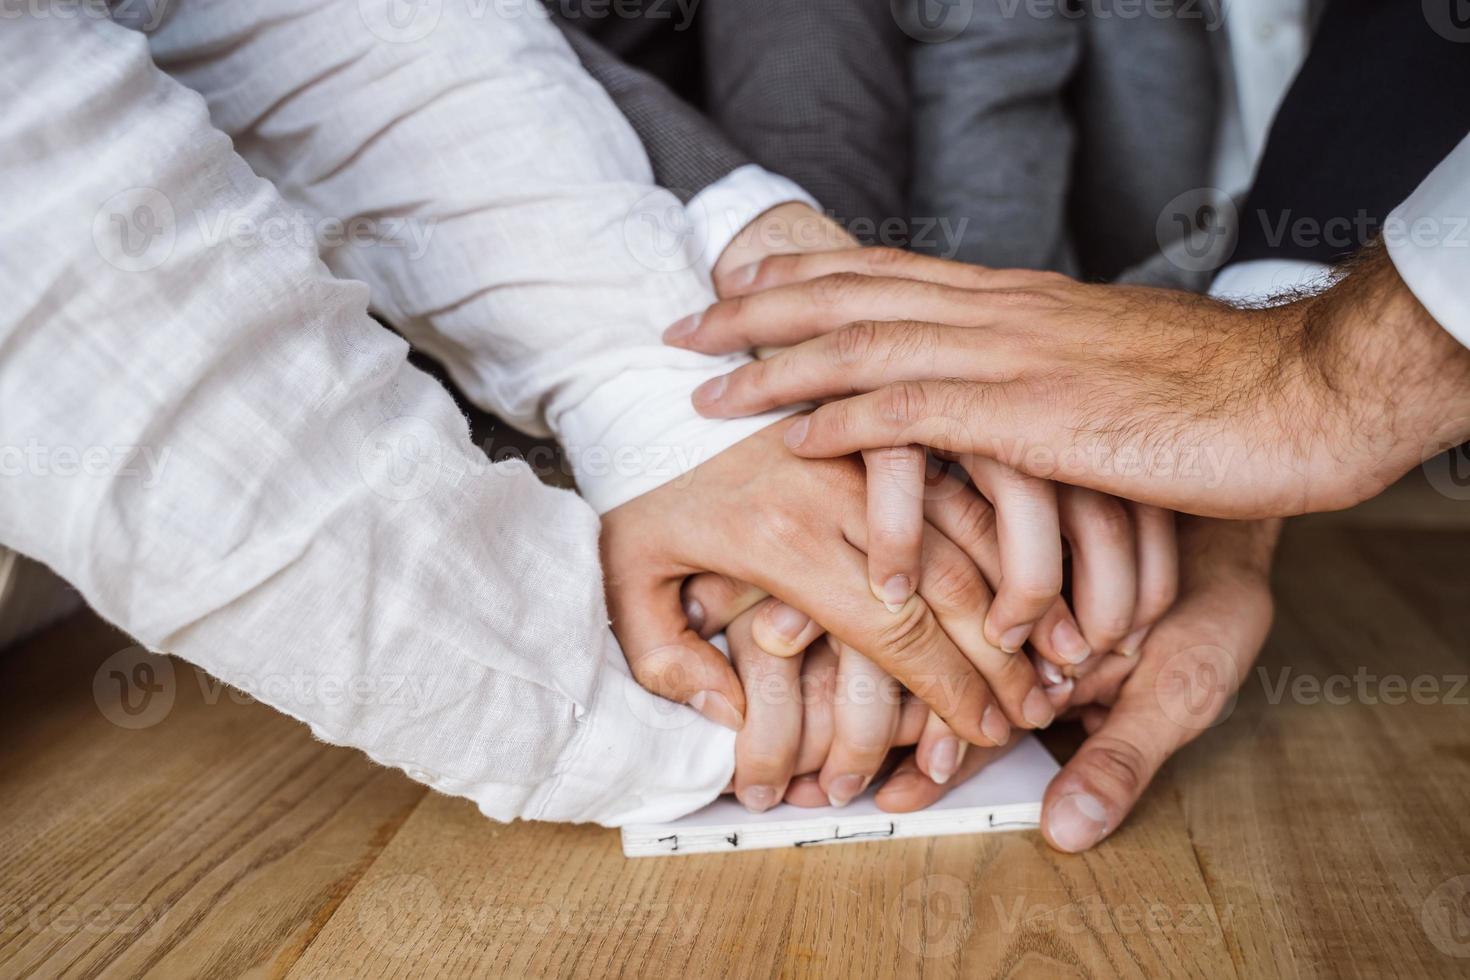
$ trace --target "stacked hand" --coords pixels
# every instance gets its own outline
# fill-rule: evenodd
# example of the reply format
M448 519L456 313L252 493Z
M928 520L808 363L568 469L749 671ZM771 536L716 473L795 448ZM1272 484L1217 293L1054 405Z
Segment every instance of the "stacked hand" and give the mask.
M1149 508L1133 511L1099 494L1050 485L978 459L961 460L987 494L982 496L952 476L926 481L924 469L885 468L869 454L865 471L852 460L845 471L796 467L768 430L695 470L692 479L650 493L607 516L605 542L614 623L638 679L657 693L689 703L741 731L736 789L749 806L761 810L787 794L795 802L847 802L874 778L892 745L918 743L917 753L898 770L898 783L945 784L960 765L984 760L967 745L996 747L1009 741L1010 727L1043 727L1066 700L1074 682L1105 660L1092 650L1136 652L1145 629L1173 600L1175 574L1172 517ZM1073 545L1077 618L1061 600L1063 529ZM731 653L744 686L702 638L731 621ZM700 529L680 542L683 558L659 567L669 543L650 534L655 521L660 529ZM831 750L822 757L815 794L807 781L791 782L826 740ZM827 630L833 635L810 649L805 690L798 658L782 663L752 651L797 657ZM688 575L709 568L726 574L693 579L684 589L685 617L669 599ZM936 710L914 728L917 707L888 672ZM992 588L1012 595L1013 625L997 615ZM882 585L898 574L914 585L907 595L885 594ZM1044 685L1018 648L1030 636ZM770 600L740 616L767 591L793 600L792 606ZM860 594L863 551L874 598ZM801 692L832 690L828 702Z
M957 411L951 425L912 426L912 413L877 437L857 427L842 453L817 449L813 457L861 451L867 479L817 510L845 509L842 537L865 554L871 592L901 612L911 600L885 589L895 576L908 577L924 600L934 536L956 543L980 572L987 607L935 617L943 634L968 638L960 647L982 674L1027 661L1012 652L1028 639L1049 709L1078 712L1092 736L1048 791L1043 824L1052 843L1065 850L1085 849L1118 826L1163 760L1211 722L1258 652L1271 617L1266 577L1275 526L1188 519L1183 530L1183 591L1176 606L1173 515L1072 487L1052 487L1026 455L993 461L970 433L985 430L986 420ZM811 617L764 594L792 599L795 607L821 609L820 599L803 599L772 577L743 572L714 557L665 574L664 593L681 572L719 568L727 577L699 576L686 583L685 601L707 633L729 622L732 658L743 682L736 790L748 804L760 810L784 795L795 803L843 802L871 780L892 746L918 741L918 751L900 763L878 795L880 805L896 811L926 806L995 756L1001 738L981 737L941 698L935 719L902 691L900 681L927 701L936 691L897 650L854 632L818 640L833 618L824 610ZM795 343L803 346L748 367L698 393L695 404L707 414L731 416L787 403L844 396L913 377L948 377L974 365L947 347L918 345L926 327L886 320L929 287L943 287L951 319L958 319L955 290L974 288L981 275L990 289L1062 289L1068 281L1038 273L991 273L885 251L848 251L766 258L716 271L726 301L670 330L670 342L709 351ZM917 443L938 449L972 480L925 478ZM1060 597L1062 540L1072 546L1074 616ZM779 425L788 445L802 446L815 425L800 420ZM717 675L724 659L705 650L697 661L706 679ZM855 601L850 573L844 586L825 590ZM866 500L866 521L853 522L852 507ZM851 269L887 272L882 285ZM756 493L747 498L757 513L771 498ZM1018 600L1000 614L1008 582ZM831 417L845 411L841 403L817 411ZM638 674L658 690L657 671ZM797 775L818 766L815 782ZM683 654L661 662L694 664ZM1191 301L1168 293L1170 304Z

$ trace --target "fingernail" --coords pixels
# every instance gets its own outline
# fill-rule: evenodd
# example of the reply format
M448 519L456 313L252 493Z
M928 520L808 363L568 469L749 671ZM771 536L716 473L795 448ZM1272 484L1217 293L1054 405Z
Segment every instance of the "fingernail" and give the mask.
M1053 630L1052 637L1053 646L1057 653L1071 664L1079 664L1087 659L1092 653L1090 646L1070 618L1064 618L1057 623Z
M711 721L738 732L743 727L743 718L723 694L713 691L699 691L689 699L688 704Z
M937 743L931 753L929 771L930 778L936 783L945 784L952 778L958 766L960 747L958 739L953 737L944 737Z
M728 385L728 376L721 376L705 382L696 388L692 394L692 400L697 404L706 404L717 402L724 394Z
M783 604L774 606L770 614L771 624L774 631L787 640L795 640L806 627L810 621L809 617L793 607Z
M1097 799L1085 793L1076 793L1061 797L1048 811L1046 821L1050 839L1063 851L1075 853L1088 849L1099 841L1107 830L1105 809Z
M759 273L760 263L754 262L740 267L730 272L724 279L725 284L731 288L739 288L751 284Z
M828 792L828 798L831 805L835 807L845 806L863 790L865 781L863 776L856 774L844 774L831 781Z
M1055 716L1055 710L1041 688L1037 687L1032 689L1025 698L1022 707L1023 718L1031 725L1037 728L1045 728L1052 722Z
M889 611L895 613L902 609L904 605L913 594L914 590L912 583L908 576L901 574L894 574L880 587L870 586L875 595L885 606Z
M1128 657L1137 656L1151 627L1143 627L1130 634L1121 641L1117 651Z
M1038 661L1038 670L1044 683L1048 686L1053 686L1062 683L1065 679L1057 666L1049 661L1042 659Z
M1006 631L1001 638L1000 645L1003 652L1010 653L1016 653L1023 647L1032 629L1034 624L1022 624Z
M743 805L753 812L760 813L769 809L778 801L778 795L775 787L762 785L746 787L737 795Z
M689 627L697 633L701 632L706 622L706 612L702 604L696 599L686 597L683 601L682 605Z
M789 448L797 448L805 440L809 427L810 416L801 418L787 430L784 436L784 441Z
M1046 694L1049 700L1056 706L1066 705L1075 687L1075 681L1069 678L1059 684L1047 687Z
M982 733L993 743L997 746L1003 746L1008 742L1011 730L1010 724L994 705L988 705L982 715L981 726Z
M683 341L695 333L703 319L704 313L700 312L686 317L678 321L666 329L663 334L663 339L665 343L673 344Z

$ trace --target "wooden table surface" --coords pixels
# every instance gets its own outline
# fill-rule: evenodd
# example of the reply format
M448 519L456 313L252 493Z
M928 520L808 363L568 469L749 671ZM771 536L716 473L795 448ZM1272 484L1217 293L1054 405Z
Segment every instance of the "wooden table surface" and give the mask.
M237 697L175 660L173 682L138 716L120 715L104 663L130 642L89 615L78 616L0 657L0 975L429 976L557 977L1470 976L1470 654L1470 504L1436 495L1422 481L1345 517L1308 519L1289 527L1277 568L1278 622L1230 717L1170 762L1124 829L1086 856L1056 855L1032 832L668 859L624 860L614 830L485 821L468 802L436 795L351 751L315 743L302 726Z

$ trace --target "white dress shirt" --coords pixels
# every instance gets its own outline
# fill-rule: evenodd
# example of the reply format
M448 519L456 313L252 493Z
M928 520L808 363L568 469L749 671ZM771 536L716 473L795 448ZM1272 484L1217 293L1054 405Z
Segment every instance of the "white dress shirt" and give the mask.
M1306 56L1310 40L1310 16L1305 0L1233 0L1222 7L1228 55L1224 58L1221 115L1214 166L1216 185L1234 195L1244 194L1258 166L1274 116ZM1401 277L1430 314L1458 340L1470 347L1470 244L1470 136L1461 143L1385 221L1382 238ZM1333 270L1324 264L1299 260L1262 259L1226 266L1212 283L1211 296L1242 302L1259 302L1303 289L1316 290L1330 283Z
M1382 238L1401 278L1430 315L1463 345L1470 347L1470 257L1470 135L1466 137L1386 219Z
M1218 54L1221 81L1217 131L1212 170L1213 185L1235 200L1245 197L1260 162L1274 117L1307 56L1311 31L1309 4L1304 0L1230 0L1221 6L1222 47ZM1214 279L1209 293L1219 299L1255 304L1299 289L1319 287L1329 281L1330 271L1324 264L1292 259L1263 259L1226 265Z
M86 13L9 19L0 35L0 188L8 205L0 236L0 446L35 448L22 475L0 481L0 541L53 566L103 614L151 648L173 652L309 725L318 738L359 749L495 816L618 823L672 818L713 799L731 775L734 734L640 689L606 625L594 510L575 495L542 486L523 463L488 464L446 391L405 362L406 344L367 318L368 303L414 342L443 359L471 397L525 427L565 438L580 485L603 509L657 484L772 420L705 425L688 409L688 391L733 364L661 346L661 327L711 301L703 239L669 215L677 200L656 188L638 139L538 9L456 1L391 9L388 0L186 0L169 6L148 38ZM408 9L432 13L433 25L396 16ZM154 57L207 102L157 69Z

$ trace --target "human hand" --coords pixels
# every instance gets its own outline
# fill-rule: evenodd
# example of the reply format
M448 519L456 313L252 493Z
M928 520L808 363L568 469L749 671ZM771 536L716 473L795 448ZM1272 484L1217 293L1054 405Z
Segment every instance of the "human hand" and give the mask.
M729 295L671 343L710 353L772 343L800 345L708 384L695 403L704 415L729 418L796 401L842 397L790 432L793 451L811 457L915 443L1003 460L1025 472L1191 513L1234 518L1274 516L1347 506L1368 497L1421 460L1426 445L1470 438L1470 353L1432 321L1403 284L1385 253L1374 248L1327 292L1266 309L1239 309L1204 297L1151 288L1085 285L1051 273L992 270L882 249L765 258L754 269L731 272Z
M1082 851L1093 846L1121 825L1163 763L1175 752L1215 723L1253 664L1268 633L1272 615L1269 570L1280 521L1236 522L1191 518L1181 522L1182 567L1180 600L1151 631L1133 670L1129 664L1105 665L1077 683L1070 700L1084 706L1081 717L1089 737L1050 784L1043 804L1042 829L1049 843L1063 851ZM894 772L877 796L880 807L900 813L928 806L985 764L985 753L975 753L946 787L935 784L907 763Z
M789 421L761 431L696 468L684 479L641 496L604 515L603 555L612 623L637 680L655 693L695 707L738 731L743 721L746 698L727 660L690 627L679 602L682 581L702 571L713 571L756 587L810 613L818 628L865 655L932 707L957 736L976 744L997 744L1009 737L1010 727L1033 728L1048 725L1055 713L1026 658L1004 653L986 642L982 625L991 594L970 553L983 547L967 517L979 497L959 492L926 502L924 562L919 592L894 613L884 608L863 587L866 533L862 471L855 459L804 461L787 454L780 441Z
M759 607L738 615L725 631L732 661L746 694L746 721L736 738L735 773L731 788L746 807L760 813L784 799L799 805L847 805L879 774L894 747L914 745L921 738L931 711L852 649L823 635L795 657L772 657L755 644L751 628L759 613Z
M1101 495L1066 489L1061 500L1050 481L1032 478L991 460L969 455L962 462L978 489L995 506L1003 560L988 582L996 592L984 625L987 642L1008 652L1019 651L1030 639L1045 659L1068 675L1095 650L1135 653L1147 628L1173 599L1176 575L1172 516L1154 508L1114 502ZM907 445L862 450L867 476L869 585L874 595L892 609L901 606L917 587L924 513L926 454L921 446ZM739 295L764 258L860 247L857 242L832 220L801 203L788 203L761 214L742 231L718 259L713 272L721 296ZM1063 599L1063 518L1078 561L1075 593L1085 607L1076 618ZM763 347L762 357L776 354L775 348Z

